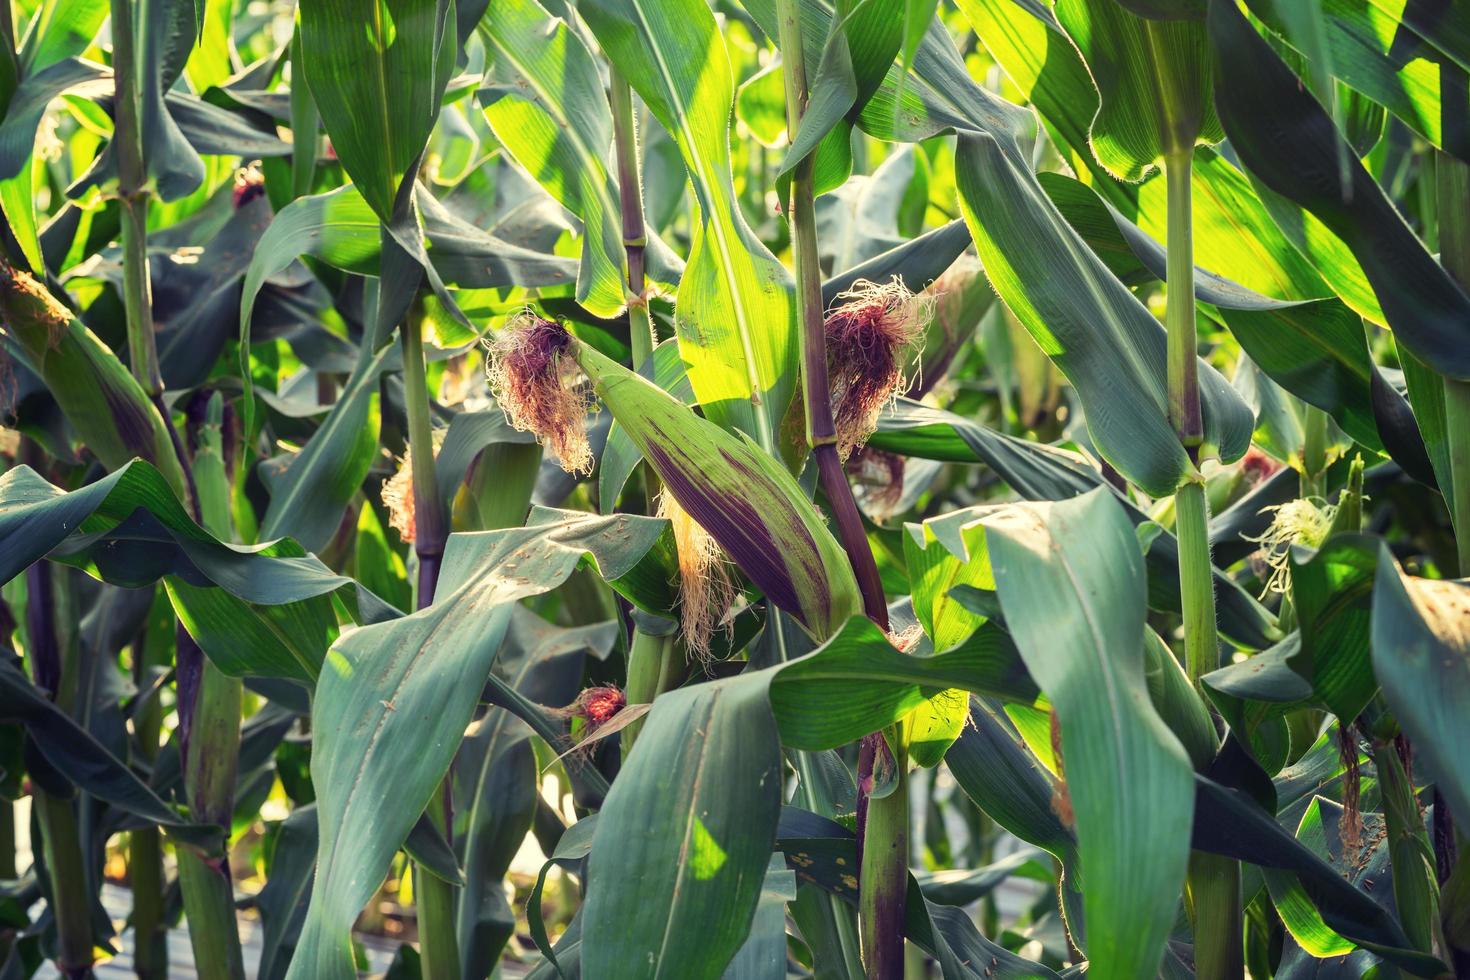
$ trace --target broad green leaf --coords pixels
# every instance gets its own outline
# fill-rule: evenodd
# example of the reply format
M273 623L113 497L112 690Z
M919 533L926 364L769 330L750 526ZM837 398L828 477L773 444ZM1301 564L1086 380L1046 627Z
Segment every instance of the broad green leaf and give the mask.
M1470 299L1423 247L1378 183L1356 159L1350 160L1345 184L1336 150L1340 136L1332 120L1230 0L1211 0L1209 30L1215 56L1217 102L1221 120L1243 165L1261 183L1315 215L1354 252L1374 290L1397 340L1441 374L1460 379L1470 379ZM1278 150L1286 139L1295 151L1289 157Z
M1075 813L1082 871L1090 969L1103 977L1136 977L1154 974L1170 930L1188 859L1193 802L1192 767L1176 736L1165 726L1150 702L1144 675L1145 575L1137 540L1123 511L1104 490L1062 503L1018 506L999 513L987 526L990 553L1002 606L1021 655L1060 718L1068 786Z
M586 975L610 978L718 978L745 940L758 906L781 804L779 747L767 692L770 674L759 672L684 688L658 698L599 814L588 863L588 897L584 912L583 965Z
M99 29L109 13L109 3L105 0L43 0L37 6L20 48L19 54L23 72L28 75L41 70L61 60L79 55L95 43Z
M1335 290L1353 309L1379 322L1383 314L1352 253L1311 214L1297 210L1268 191L1264 201L1241 171L1211 149L1197 148L1191 175L1194 251L1198 265L1277 299L1320 299ZM959 5L987 49L1037 109L1072 166L1107 201L1159 241L1166 232L1165 182L1159 174L1135 186L1109 179L1088 148L1088 130L1099 101L1087 69L1052 14L1007 0L959 0Z
M1441 581L1406 576L1384 546L1380 551L1372 602L1372 664L1384 697L1434 778L1435 786L1459 821L1470 821L1470 767L1463 751L1465 727L1470 717L1463 704L1470 693L1470 637L1464 629L1470 588L1461 582Z
M961 206L987 274L998 293L1076 388L1097 450L1123 475L1153 496L1171 495L1194 466L1165 418L1165 329L1091 251L1041 191L1033 176L993 139L976 133L960 136L956 165ZM1248 445L1253 423L1248 409L1217 371L1202 362L1200 380L1205 436L1202 458L1217 455L1227 462L1241 457Z
M1373 586L1379 557L1377 541L1367 536L1354 533L1333 535L1315 552L1297 545L1290 556L1292 596L1300 625L1301 644L1299 653L1287 660L1292 669L1310 681L1316 697L1340 718L1356 718L1378 689L1370 663L1369 637Z
M1276 300L1196 266L1195 289L1197 300L1214 307L1216 316L1226 324L1253 361L1278 384L1304 401L1328 412L1357 442L1373 450L1416 444L1418 432L1415 426L1395 426L1403 414L1394 403L1397 394L1370 357L1362 319L1338 298L1315 300ZM1092 189L1059 174L1042 174L1041 185L1077 231L1121 279L1126 266L1130 279L1165 279L1166 253L1163 245L1100 200ZM1380 427L1395 427L1387 435L1380 435Z
M1413 950L1393 914L1358 887L1345 880L1340 869L1328 863L1240 791L1223 786L1202 775L1195 775L1194 845L1200 849L1266 868L1293 872L1326 926L1419 977L1441 977L1445 968L1435 957Z
M195 524L158 472L139 460L82 489L64 494L22 466L0 476L0 538L7 560L0 568L0 581L47 555L85 568L98 578L128 588L140 588L164 577L176 613L215 665L227 675L313 680L338 627L334 596L362 623L394 615L377 597L351 580L333 573L289 538L250 548L219 541Z
M273 482L271 500L261 524L260 535L267 539L285 536L295 537L310 551L319 551L336 535L347 505L357 493L376 456L380 422L379 384L385 360L396 349L387 345L374 355L361 358L322 424Z
M357 630L341 638L328 656L314 696L312 776L318 795L320 830L317 877L303 932L288 976L324 980L356 976L349 931L360 909L375 893L395 854L441 782L478 703L517 600L557 588L589 554L600 574L613 581L629 573L662 532L666 522L623 515L601 518L572 512L542 511L524 528L450 536L434 604L410 616Z
M551 196L581 219L583 228L582 263L577 282L577 299L593 316L614 317L624 306L626 292L626 254L621 235L619 189L606 164L614 126L596 60L573 31L533 0L503 0L491 3L480 26L494 46L495 58L517 76L489 82L478 94L495 136Z
M935 538L927 523L905 525L904 556L912 591L913 608L937 652L947 650L968 637L984 622L984 618L963 607L951 595L951 590L958 584L994 592L995 585L985 544L983 528L977 524L971 526L969 534L962 530L967 554L964 558L955 555Z
M1335 76L1389 110L1418 135L1459 158L1470 160L1470 133L1445 121L1470 112L1465 90L1442 92L1442 72L1448 69L1470 70L1470 21L1463 11L1452 6L1430 16L1426 5L1404 0L1320 0L1321 36L1317 41L1297 21L1302 12L1289 0L1248 0L1249 9L1275 32L1283 35L1310 60L1315 45L1325 54L1326 68ZM1442 105L1442 93L1459 104Z
M755 235L738 209L731 169L729 134L734 94L727 50L712 12L704 0L588 0L578 6L606 54L677 143L692 182L699 209L689 259L678 289L676 327L690 382L707 415L726 428L743 431L772 452L797 384L798 337L793 284L787 270Z
M173 838L206 853L219 853L224 843L224 831L218 827L194 823L164 802L130 769L31 683L9 656L0 663L0 719L21 723L27 730L30 743L55 770L81 790L152 824L164 827Z
M1021 498L1038 501L1067 499L1104 485L1101 475L1079 455L1057 448L998 433L966 418L899 398L894 410L880 415L878 431L868 441L876 449L927 459L986 464ZM1225 636L1247 649L1260 649L1280 638L1273 615L1239 586L1229 575L1217 569L1215 575L1220 629ZM1154 539L1146 555L1149 572L1149 607L1176 613L1180 608L1177 539L1166 530ZM979 509L956 511L931 521L930 525L956 558L966 560L969 553L958 530L978 517ZM1130 520L1137 525L1150 519L1142 510L1120 496Z
M516 915L506 899L505 876L531 824L537 806L539 779L528 727L508 711L490 709L471 725L454 761L455 839L462 856L466 881L459 898L457 918L463 976L489 975L515 929ZM580 686L587 652L605 656L614 639L615 627L607 623L573 629L555 627L524 607L513 613L506 639L493 672L508 685L546 704L572 703Z
M742 434L732 434L694 413L651 382L607 358L584 343L576 343L575 356L601 398L683 509L701 525L775 605L793 614L816 639L824 640L861 609L861 600L848 558L794 478L770 455Z
M301 69L337 156L359 192L383 224L392 221L395 199L405 178L411 179L438 114L440 101L452 71L456 46L452 37L454 0L308 0L300 9Z
M984 627L955 649L924 658L899 652L877 626L862 616L852 620L819 650L776 668L769 694L784 745L813 752L845 745L897 721L937 693L959 689L1031 704L1038 694L1006 633L995 626Z
M805 61L809 99L802 113L800 124L782 161L776 185L782 189L800 161L817 152L817 194L841 185L850 171L850 120L857 115L881 84L906 38L907 0L868 0L862 4L849 1L838 6L841 17L823 39L819 59ZM844 162L839 173L822 174L822 150L830 146ZM811 45L802 28L803 57ZM918 24L915 48L928 23ZM781 102L784 113L784 93Z
M1217 143L1223 139L1210 94L1211 70L1204 23L1193 20L1151 20L1132 14L1115 0L1061 0L1053 7L1058 20L1078 48L1099 92L1099 109L1090 126L1090 144L1100 163L1117 178L1137 182L1171 154L1191 153L1196 142Z

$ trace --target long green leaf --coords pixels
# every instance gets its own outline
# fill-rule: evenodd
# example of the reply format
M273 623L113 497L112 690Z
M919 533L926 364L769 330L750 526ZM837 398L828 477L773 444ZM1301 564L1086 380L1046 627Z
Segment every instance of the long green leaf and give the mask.
M1136 537L1121 508L1102 490L1072 501L1010 509L988 524L988 541L1002 607L1024 661L1053 704L1061 723L1068 786L1075 812L1085 894L1089 971L1103 977L1140 977L1154 974L1169 934L1188 859L1193 802L1192 767L1180 743L1155 712L1148 695L1144 675L1144 568Z
M613 143L612 119L596 61L574 32L533 0L503 0L491 3L480 25L493 45L496 60L505 64L517 78L492 81L478 93L490 126L507 150L556 200L581 219L583 228L582 260L577 282L577 299L593 316L612 317L624 307L626 290L626 252L621 239L619 189L607 166L608 147Z
M288 977L322 979L355 977L350 929L445 774L478 703L517 600L557 588L589 554L602 575L612 581L628 574L664 530L664 521L620 515L604 519L572 512L544 511L525 528L450 536L435 603L411 616L354 631L340 640L329 655L315 693L312 769L320 822L317 878L302 935Z
M586 975L609 978L718 978L745 940L758 904L781 805L779 748L767 693L770 674L762 672L686 688L659 698L638 737L635 750L615 782L600 813L588 865L588 897L584 912L583 965Z
M734 96L727 50L713 14L704 0L588 0L578 6L610 59L678 145L700 206L689 257L678 291L676 327L690 381L707 415L726 428L746 432L769 452L777 446L782 423L796 388L798 344L794 292L789 273L750 228L738 207L731 170L729 135Z
M299 65L339 159L359 192L382 222L391 222L400 186L413 172L438 115L439 105L453 67L456 44L445 36L453 23L454 0L308 0L300 9L301 58Z
M1193 465L1166 420L1164 387L1165 331L1156 318L1117 280L1060 215L1030 175L990 137L961 135L955 168L961 204L989 278L999 294L1077 389L1092 437L1100 453L1129 480L1155 496L1172 494ZM1202 362L1200 371L1205 453L1230 461L1245 453L1254 424L1248 409L1217 371Z
M1223 138L1210 96L1210 62L1203 23L1193 20L1151 21L1131 13L1115 0L1061 0L1054 7L1056 17L1080 51L1099 93L1099 107L1089 129L1090 144L1103 167L1120 179L1138 181L1171 153L1192 151L1196 142L1217 143Z
M1464 706L1470 691L1470 638L1464 630L1470 590L1464 583L1423 579L1405 575L1384 546L1379 553L1372 604L1372 666L1385 699L1434 776L1436 787L1460 822L1470 821L1470 762L1463 751L1470 715Z
M1266 186L1315 215L1352 250L1370 282L1397 340L1439 373L1462 380L1470 377L1470 299L1423 247L1379 185L1357 159L1350 159L1345 182L1337 152L1340 136L1334 122L1230 0L1211 0L1209 30L1215 56L1217 108L1231 143L1246 168ZM1288 157L1278 150L1287 143L1296 150Z

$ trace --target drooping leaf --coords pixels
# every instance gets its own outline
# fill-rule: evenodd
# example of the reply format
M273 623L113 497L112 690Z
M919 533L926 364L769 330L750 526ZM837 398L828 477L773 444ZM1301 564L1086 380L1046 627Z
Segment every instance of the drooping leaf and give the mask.
M1052 504L1019 506L1000 513L988 524L988 542L1001 602L1022 658L1060 718L1068 787L1075 813L1084 891L1088 953L1091 969L1111 977L1152 975L1162 955L1188 859L1193 799L1192 768L1182 746L1153 709L1144 679L1145 578L1142 558L1130 522L1104 490L1074 500ZM1128 785L1129 793L1117 794L1118 785Z
M1442 70L1470 70L1470 24L1462 11L1447 6L1432 14L1433 5L1408 2L1400 4L1356 3L1345 0L1319 0L1320 40L1313 43L1307 27L1298 23L1302 12L1290 3L1277 0L1247 0L1250 10L1274 31L1285 36L1311 60L1313 46L1320 48L1327 71L1383 106L1429 142L1462 159L1470 161L1470 131L1444 123L1470 111L1466 90L1442 89Z
M1054 208L1033 179L993 138L968 134L960 137L956 166L960 201L988 276L1002 298L1077 389L1097 450L1131 481L1155 496L1171 494L1193 465L1167 422L1164 387L1165 333L1161 324L1109 271ZM1200 367L1205 453L1231 462L1245 452L1253 425L1249 412L1222 376L1207 364Z
M1340 137L1334 122L1230 0L1210 0L1209 32L1215 56L1217 108L1231 143L1246 169L1267 187L1312 213L1351 249L1372 286L1398 342L1446 377L1470 379L1470 298L1429 255L1378 184L1357 159L1349 160L1346 177L1340 172L1337 148ZM1285 139L1295 149L1289 160L1277 150Z
M818 650L776 669L769 693L784 744L813 752L838 747L900 720L932 695L955 688L1026 703L1036 700L1036 685L1026 673L1008 636L996 626L984 628L953 650L922 658L899 652L876 625L858 616Z
M608 149L613 141L613 122L596 61L574 32L532 0L508 0L491 4L480 26L494 46L495 55L517 78L494 81L478 93L486 116L498 139L557 201L581 219L583 228L582 261L577 280L577 300L593 315L610 318L623 308L626 290L626 252L622 242L618 185L607 165Z
M1372 603L1372 665L1384 697L1435 780L1436 788L1459 820L1470 820L1470 773L1464 753L1457 750L1464 743L1461 728L1470 717L1460 706L1470 690L1464 623L1470 588L1460 582L1440 581L1406 576L1384 546L1379 553Z
M1021 498L1038 501L1067 499L1104 485L1101 475L1079 456L1057 448L998 433L958 415L899 398L893 410L880 416L878 429L868 444L885 451L928 459L986 464ZM1225 636L1244 647L1257 650L1280 638L1272 614L1218 568L1215 573L1220 629ZM1146 556L1149 573L1149 603L1152 608L1170 611L1180 610L1177 538L1165 530L1153 539ZM960 530L979 515L962 509L932 520L938 538L958 559L969 556ZM1120 496L1130 520L1139 525L1149 520L1148 515Z
M601 809L588 863L588 897L584 912L583 966L590 976L636 978L663 977L718 978L744 942L759 902L780 808L780 761L775 724L767 697L768 672L761 672L684 688L659 698L641 730L635 748Z
M375 892L392 859L444 776L479 700L517 600L558 587L589 554L602 575L613 582L629 574L665 528L663 521L620 515L602 519L572 512L542 511L524 528L450 536L434 604L410 616L355 631L339 640L325 663L313 706L313 782L317 790L320 833L317 880L290 977L325 978L355 976L349 931L360 909Z
M35 687L9 658L0 663L0 718L25 725L31 743L60 775L82 790L152 824L164 826L176 839L208 853L217 853L224 844L223 828L193 823L161 800L126 766Z
M1099 92L1099 109L1089 128L1090 145L1103 167L1120 179L1137 181L1172 154L1192 153L1196 142L1217 143L1223 138L1210 96L1211 70L1204 24L1195 20L1152 20L1137 15L1115 0L1061 0L1054 8L1057 19L1078 48Z

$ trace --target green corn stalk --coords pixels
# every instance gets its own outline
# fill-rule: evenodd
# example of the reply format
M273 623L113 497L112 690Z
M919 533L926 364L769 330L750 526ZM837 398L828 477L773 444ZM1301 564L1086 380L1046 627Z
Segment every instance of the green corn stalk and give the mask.
M129 883L133 898L132 921L134 936L134 970L140 980L160 980L168 975L168 925L165 904L165 881L162 834L157 826L135 829L129 835ZM166 596L161 590L155 596L154 605L143 633L134 642L135 682L141 691L148 680L150 666L167 666L172 656L171 644L166 639L171 633L174 618ZM162 733L163 707L155 692L138 709L134 722L139 757L150 766L156 758Z
M1166 183L1167 383L1169 420L1192 457L1201 445L1203 432L1198 373L1198 346L1195 316L1191 178L1194 134L1177 140L1165 151L1163 168ZM1218 666L1219 643L1204 480L1195 472L1176 492L1175 501L1187 674L1197 689L1202 676ZM1226 980L1244 976L1243 922L1241 912L1239 863L1199 852L1192 854L1187 879L1194 926L1196 969L1201 980ZM1183 101L1185 95L1166 86L1165 99ZM1188 107L1175 107L1174 116L1185 117ZM1155 31L1155 23L1149 20L1146 30Z
M115 94L115 124L114 141L118 178L117 196L121 213L121 241L123 252L124 291L131 370L150 397L156 400L164 391L154 337L147 245L148 184L141 124L142 109L135 44L136 5L126 0L111 0L111 24Z
M647 238L643 215L636 126L631 89L626 79L614 68L610 68L610 102L612 109L621 212L621 223L626 262L627 304L634 369L641 369L658 343L657 332L648 310L644 266ZM626 696L631 704L650 703L664 690L660 683L667 675L666 664L674 654L673 635L654 636L636 628L629 648L626 681ZM643 723L640 719L630 724L621 734L621 748L625 757L631 752ZM657 494L657 479L645 472L645 499L651 509Z
M438 487L423 347L422 318L411 315L400 328L416 531L414 546L418 562L416 607L420 609L432 605L448 531L448 519ZM460 961L456 931L456 888L449 883L417 866L413 875L420 930L423 975L430 980L459 980ZM430 818L450 837L453 826L450 777L446 775L441 794L429 809Z
M77 792L63 797L37 785L33 795L33 805L40 836L41 849L50 884L50 901L56 929L56 967L64 978L90 977L94 956L88 878L76 806ZM74 624L77 620L66 568L39 561L27 570L27 659L35 684L49 693L59 709L74 712L77 681L78 638Z
M889 623L883 588L838 452L828 373L824 316L817 243L814 184L814 153L798 162L791 181L789 209L801 329L801 372L806 418L806 436L817 462L822 485L836 520L839 536L860 587L865 613L887 631ZM867 801L860 796L859 809L863 859L860 901L862 961L870 978L902 974L904 949L902 912L907 889L907 811L906 754L897 752L898 784L885 800ZM798 2L782 0L777 5L788 135L795 140L809 97ZM847 910L831 902L825 912L847 960L853 960ZM797 758L801 786L809 809L822 812L809 758Z
M229 828L232 820L239 748L243 687L239 678L227 676L210 662L181 628L179 632L178 664L181 672L194 669L199 672L185 750L185 789L192 817L197 820ZM186 848L176 852L195 959L202 977L242 980L245 974L235 913L233 888L228 855L207 859ZM217 391L209 401L205 423L198 429L199 449L192 462L203 526L221 540L231 539L231 484L223 458L222 433L223 402Z

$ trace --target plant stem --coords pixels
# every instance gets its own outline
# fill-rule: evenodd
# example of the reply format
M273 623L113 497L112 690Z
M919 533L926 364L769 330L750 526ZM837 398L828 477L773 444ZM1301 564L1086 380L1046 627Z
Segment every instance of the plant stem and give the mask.
M903 929L906 904L908 871L908 784L906 751L901 746L889 756L889 764L896 766L895 784L884 796L867 798L860 856L860 891L859 906L862 929L862 950L869 980L886 980L903 977ZM878 740L886 736L872 736L874 751L880 755L888 754Z
M1203 432L1198 379L1197 335L1195 318L1191 183L1192 151L1192 147L1168 154L1164 165L1167 199L1166 267L1168 294L1166 321L1168 336L1167 358L1168 370L1167 382L1169 419L1184 446L1192 452L1202 443Z
M448 520L438 488L423 343L421 318L412 315L401 325L400 333L415 515L415 551L418 561L416 608L427 608L433 601L448 533ZM456 929L456 887L417 866L414 879L424 976L429 980L459 980L460 966ZM452 842L453 820L451 805L450 776L446 775L435 801L428 807L431 818Z
M810 154L795 167L788 210L792 230L793 256L801 330L803 400L806 406L806 436L818 465L820 480L837 525L838 534L851 563L862 594L866 614L887 631L888 617L881 580L837 450L827 363L824 319L816 234L813 174L814 158ZM788 134L796 134L807 99L807 86L801 42L799 11L796 0L779 0L777 7L785 84Z
M134 973L141 980L164 980L167 976L167 929L163 899L165 885L161 833L155 826L132 831L129 836L128 874L133 903L131 918L134 936Z
M414 546L419 563L418 582L418 609L432 604L448 530L447 516L438 490L421 324L416 317L411 317L401 327L404 384L416 526Z
M50 881L49 901L57 929L56 966L63 977L90 977L93 958L90 892L74 799L59 798L36 786L33 795L33 805L41 839L42 856ZM33 680L61 710L71 713L76 687L76 641L73 610L67 592L66 569L41 560L26 569L27 601L27 656Z
M1204 438L1198 378L1198 349L1195 308L1191 186L1192 146L1186 145L1167 152L1164 166L1167 196L1167 383L1169 420L1194 463ZM1208 534L1208 507L1203 480L1193 472L1175 494L1175 503L1187 674L1198 691L1201 677L1218 666L1219 653L1213 573ZM1186 885L1193 910L1196 970L1201 980L1231 980L1244 976L1243 927L1240 903L1240 867L1237 861L1192 851Z
M629 704L649 704L661 692L659 684L664 664L673 653L673 635L654 636L636 628L628 654L628 666L626 678L626 694ZM626 760L631 752L644 720L640 718L628 724L620 733L622 756Z
M1303 498L1324 498L1326 491L1325 479L1328 425L1326 412L1307 403L1304 407L1303 469L1300 484L1300 493Z
M657 342L657 335L647 308L644 260L647 240L642 208L636 126L630 87L625 77L614 68L610 68L610 99L614 124L615 150L618 169L623 243L626 255L630 339L635 370L641 368Z
M40 831L44 858L51 885L50 901L57 931L56 964L58 972L65 978L91 977L94 958L86 871L74 801L55 797L38 788L32 796Z
M112 63L115 83L115 128L113 140L118 172L118 197L121 210L121 233L124 262L124 295L130 363L134 376L152 399L160 395L163 387L154 338L147 247L148 188L140 121L141 109L137 75L133 11L135 5L127 0L111 0Z
M1187 882L1193 918L1195 974L1201 980L1214 980L1244 976L1243 916L1241 902L1240 864L1233 859L1201 851L1191 851Z
M1218 641L1211 557L1209 548L1207 504L1203 482L1191 479L1176 491L1176 530L1179 545L1181 585L1187 672L1191 680L1198 688L1200 677L1218 667Z
M208 658L183 628L177 630L180 699L193 695L186 707L187 725L181 720L185 788L191 816L197 821L231 828L237 775L243 690L241 679L225 675ZM191 943L200 977L243 980L245 974L236 915L228 843L222 858L208 858L186 847L176 850ZM205 420L195 429L199 450L187 469L195 475L197 514L204 528L226 542L234 537L231 519L231 483L224 464L222 440L223 398L215 392L207 406Z

